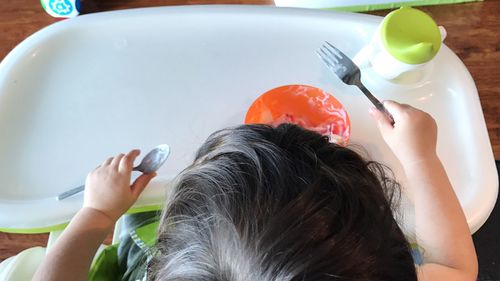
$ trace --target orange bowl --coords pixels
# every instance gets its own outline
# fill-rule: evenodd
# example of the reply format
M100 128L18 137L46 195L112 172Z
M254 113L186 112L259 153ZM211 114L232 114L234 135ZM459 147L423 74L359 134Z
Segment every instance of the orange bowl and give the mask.
M270 90L263 94L255 100L248 110L245 119L245 124L268 124L276 126L282 123L292 123L329 137L330 141L342 145L347 145L350 135L350 121L347 113L342 105L338 100L328 93L318 88L305 85L285 85Z

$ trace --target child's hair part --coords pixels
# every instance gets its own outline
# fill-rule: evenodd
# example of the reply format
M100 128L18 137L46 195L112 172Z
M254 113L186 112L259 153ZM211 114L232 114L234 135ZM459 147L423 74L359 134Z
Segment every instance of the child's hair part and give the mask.
M266 125L246 125L219 131L210 136L199 150L193 163L177 177L170 199L162 215L158 234L157 253L150 263L149 272L151 280L163 281L172 280L241 281L301 280L417 280L409 245L393 216L391 203L400 186L390 177L386 168L378 163L365 160L353 150L330 143L327 138L288 123L274 128Z

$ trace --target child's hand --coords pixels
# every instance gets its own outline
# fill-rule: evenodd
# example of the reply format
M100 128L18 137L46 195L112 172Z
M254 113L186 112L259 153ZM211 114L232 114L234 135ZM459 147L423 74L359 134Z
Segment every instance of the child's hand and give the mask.
M402 104L392 101L385 101L384 105L394 118L394 128L391 124L390 120L381 112L374 108L370 110L370 115L376 120L379 129L385 141L403 165L406 165L436 158L437 128L436 122L430 115L422 111L408 105Z
M156 175L156 173L148 174L144 174L137 178L131 186L130 182L134 159L140 154L140 150L132 150L126 155L122 154L108 159L88 175L86 179L85 186L84 201L83 208L91 208L101 212L108 217L113 223L132 206L151 179Z

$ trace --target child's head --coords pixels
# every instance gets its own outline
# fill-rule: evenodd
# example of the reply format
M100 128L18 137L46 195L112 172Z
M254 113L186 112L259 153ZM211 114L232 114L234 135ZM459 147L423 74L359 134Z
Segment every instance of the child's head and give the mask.
M276 128L262 125L246 125L214 133L199 150L194 163L180 174L161 221L157 246L158 252L150 267L153 280L215 280L219 281L292 280L416 280L416 274L408 243L393 216L391 210L392 193L399 188L395 182L385 176L385 171L380 164L366 161L352 150L329 143L327 138L293 125L282 125Z

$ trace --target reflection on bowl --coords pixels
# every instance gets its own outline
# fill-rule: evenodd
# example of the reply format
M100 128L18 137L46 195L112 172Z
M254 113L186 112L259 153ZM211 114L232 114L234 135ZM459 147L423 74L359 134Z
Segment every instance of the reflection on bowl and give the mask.
M342 145L347 145L350 135L350 123L348 115L341 103L330 94L318 88L305 85L285 85L270 90L263 94L255 100L248 110L245 119L245 124L269 124L274 126L284 123L292 123L329 137L330 141Z

